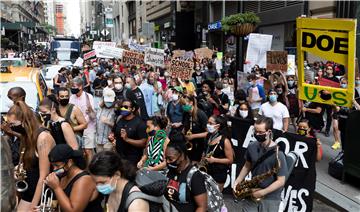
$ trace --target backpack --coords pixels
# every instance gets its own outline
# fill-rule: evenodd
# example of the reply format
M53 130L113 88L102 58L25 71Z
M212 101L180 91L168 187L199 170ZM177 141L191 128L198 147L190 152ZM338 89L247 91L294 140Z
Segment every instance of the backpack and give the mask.
M207 211L210 212L227 212L227 209L224 202L223 196L216 182L211 176L206 173L201 171L197 168L195 166L190 169L186 179L188 188L189 188L191 192L191 180L193 175L196 171L200 171L200 172L205 178L205 185L207 192L208 197L207 200L208 202L207 207Z
M134 200L138 199L142 199L148 201L150 208L150 212L178 212L178 210L165 198L163 194L166 188L167 180L166 176L157 171L153 171L144 169L140 169L137 173L135 183L129 183L124 187L123 195L120 206L125 211L127 211L130 205ZM136 185L142 191L136 191L129 193L131 188Z

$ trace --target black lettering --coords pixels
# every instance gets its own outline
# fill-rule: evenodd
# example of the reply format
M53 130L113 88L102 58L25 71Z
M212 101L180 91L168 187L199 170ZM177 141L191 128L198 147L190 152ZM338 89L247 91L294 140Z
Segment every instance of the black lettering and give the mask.
M344 54L348 54L348 38L336 38L335 41L334 53ZM340 48L344 48L343 50ZM344 50L345 49L347 50Z
M334 42L330 36L326 35L322 35L318 37L317 42L317 46L320 50L325 51L330 51L332 49ZM324 39L328 41L327 45L325 48L322 44L322 42Z
M302 46L308 48L313 48L315 46L316 42L316 38L314 34L306 32L303 32L302 35ZM310 43L307 43L308 37L310 38Z

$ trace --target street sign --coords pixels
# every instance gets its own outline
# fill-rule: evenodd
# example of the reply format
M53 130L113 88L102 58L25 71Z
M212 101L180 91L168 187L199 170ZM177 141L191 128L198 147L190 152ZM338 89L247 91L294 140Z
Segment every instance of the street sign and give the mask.
M96 30L92 30L91 29L90 34L93 35L97 34L97 31Z
M108 28L112 28L113 26L113 19L111 18L106 18L105 21L107 29Z
M109 33L109 31L104 29L101 31L101 33L103 36L107 36Z

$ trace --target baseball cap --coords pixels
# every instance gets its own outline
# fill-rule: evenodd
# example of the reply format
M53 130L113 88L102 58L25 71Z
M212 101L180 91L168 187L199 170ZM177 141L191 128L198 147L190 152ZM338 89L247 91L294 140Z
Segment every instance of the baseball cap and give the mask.
M104 88L103 94L104 102L114 102L115 100L115 93L112 89L106 88L105 90Z
M77 158L82 156L82 152L73 150L68 144L58 144L51 150L48 156L51 163L56 162L65 162L69 160L70 159Z

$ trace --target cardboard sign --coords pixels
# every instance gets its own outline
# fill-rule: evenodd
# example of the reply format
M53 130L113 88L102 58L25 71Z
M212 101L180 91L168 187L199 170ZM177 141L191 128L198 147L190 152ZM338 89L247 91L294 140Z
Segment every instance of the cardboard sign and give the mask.
M206 47L207 48L199 48L194 50L196 58L201 60L202 59L206 58L211 59L213 54L213 51L210 49Z
M169 72L171 77L180 78L184 80L187 79L191 78L193 70L194 63L191 61L180 60L176 59L172 59L171 62L170 66L170 70Z
M102 46L96 50L97 57L102 58L118 58L116 59L122 58L123 49L115 47L107 46Z
M174 50L173 53L173 57L176 58L180 57L184 57L185 53L186 53L185 50Z
M355 62L355 42L356 28L357 24L356 19L323 19L301 18L297 18L297 50L299 81L298 87L299 91L299 99L326 104L349 107L351 107L354 94ZM346 67L347 73L348 84L347 88L340 88L328 87L305 83L304 78L304 52L308 52L317 56L325 60L333 61ZM324 95L324 91L327 91L328 95Z
M145 64L153 65L156 66L160 67L164 67L164 50L162 49L150 48L146 48L145 51L145 61L144 59Z
M144 54L132 51L124 50L122 56L122 62L129 65L140 65L144 64Z
M249 39L248 46L246 56L246 63L244 66L244 72L249 73L251 72L251 68L252 68L257 64L261 68L265 68L266 66L266 52L271 50L272 38L274 36L263 34L252 33L249 35Z
M266 70L269 71L278 71L287 72L288 62L287 51L267 51L266 58Z
M86 60L90 59L91 58L96 57L96 52L97 51L93 50L89 52L88 52L83 55L83 59Z
M106 42L98 41L94 41L93 44L93 49L95 50L101 48L102 46L106 46L105 47L107 46L114 47L116 46L116 43L114 42Z

